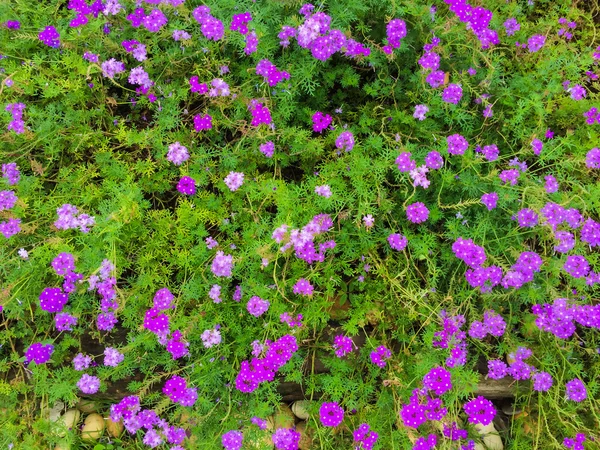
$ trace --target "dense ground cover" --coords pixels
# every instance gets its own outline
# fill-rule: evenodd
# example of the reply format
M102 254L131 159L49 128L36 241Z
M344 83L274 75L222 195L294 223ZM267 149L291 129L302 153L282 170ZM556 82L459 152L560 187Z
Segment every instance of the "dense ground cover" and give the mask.
M471 449L500 437L506 449L599 448L600 312L600 137L598 6L589 1L350 0L309 5L294 1L101 0L15 1L0 3L0 101L2 108L0 203L0 445L4 448L170 448ZM75 421L55 418L77 405L85 414ZM297 399L295 419L283 405Z

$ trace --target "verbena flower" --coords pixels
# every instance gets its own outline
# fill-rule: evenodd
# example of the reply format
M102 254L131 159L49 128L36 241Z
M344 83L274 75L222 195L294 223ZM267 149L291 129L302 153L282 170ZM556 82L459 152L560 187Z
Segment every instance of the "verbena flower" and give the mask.
M243 436L242 432L235 430L230 430L222 435L221 440L223 446L225 450L239 450L242 448Z
M581 402L587 398L587 391L584 383L580 379L574 378L576 379L571 380L565 384L566 391L566 395L567 399L577 402Z
M427 220L429 216L429 211L426 207L422 202L416 202L407 206L406 211L407 218L410 222L418 224L423 222Z
M338 403L334 402L324 402L321 406L319 411L319 415L321 423L325 426L332 427L336 427L341 424L344 418L344 410L340 407Z
M308 296L312 295L314 288L310 283L309 281L303 278L300 278L295 284L293 287L293 293Z
M267 300L262 299L257 296L252 296L249 300L247 304L247 309L250 314L256 317L258 317L265 313L268 309L270 304Z
M78 353L78 355L73 358L73 365L75 370L77 371L81 371L86 369L89 368L92 362L92 358L91 357L87 355L83 355L82 353Z
M221 343L222 338L219 329L215 328L213 329L205 330L201 335L201 337L204 347L210 348Z
M240 172L235 172L231 171L225 178L224 181L227 186L230 190L230 191L234 192L239 189L242 185L244 180L244 173Z
M52 354L54 349L54 346L50 344L43 344L39 342L33 344L29 346L25 352L25 363L35 362L37 364L43 364L50 360Z
M532 53L539 51L544 45L547 38L543 35L532 35L528 40L528 44L527 42L529 52Z
M399 251L401 251L405 249L408 243L408 239L404 236L397 233L393 233L389 235L387 239L389 244L392 249Z
M267 158L272 158L274 154L275 144L271 141L269 141L265 143L260 145L259 148L260 152L264 154Z
M43 31L40 32L38 36L39 40L49 47L58 48L60 45L60 36L58 32L55 27L50 25L45 27Z
M196 192L195 180L192 178L188 176L183 176L179 181L177 185L177 190L181 193L187 195L194 195Z
M343 335L337 335L334 339L333 346L334 352L337 357L340 358L344 357L347 354L352 352L353 342L351 338Z
M492 421L496 414L496 410L492 402L479 395L478 397L466 403L463 407L468 417L470 423L475 424L489 425Z
M387 349L384 345L378 347L370 353L370 358L371 362L381 368L385 367L387 365L386 360L392 357L391 350Z
M98 392L100 385L100 380L98 377L89 375L84 373L77 383L77 387L85 394L94 394Z
M272 440L273 444L277 450L298 450L299 442L300 444L301 434L293 429L283 428L279 428L272 434Z
M111 347L107 347L104 351L104 360L103 364L106 366L116 367L119 364L124 360L124 355L116 349Z
M462 97L463 92L461 86L458 84L449 84L444 90L442 94L442 100L447 103L458 104Z

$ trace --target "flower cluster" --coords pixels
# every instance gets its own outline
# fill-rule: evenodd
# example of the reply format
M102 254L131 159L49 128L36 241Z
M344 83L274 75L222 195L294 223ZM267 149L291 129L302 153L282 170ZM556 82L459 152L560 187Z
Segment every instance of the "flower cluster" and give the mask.
M97 290L101 297L101 301L100 308L102 312L97 317L97 326L99 330L108 331L112 330L117 321L113 311L118 308L118 304L116 300L116 278L111 275L115 268L113 264L108 259L104 259L99 269L99 275L91 275L88 279L89 286L88 291Z
M484 311L483 321L473 321L468 331L469 336L476 339L484 339L489 334L496 337L501 337L504 333L506 328L506 324L503 318L492 310Z
M38 35L39 40L49 47L58 48L60 45L60 36L58 32L54 26L46 26Z
M337 357L340 358L344 357L347 354L351 353L353 348L353 342L351 338L347 336L341 335L337 335L334 339L333 346L334 352Z
M14 192L15 191L6 190L4 191L0 191L0 211L6 210L10 209L14 207L18 199Z
M579 402L584 401L587 397L587 390L584 383L580 379L576 378L571 380L565 384L566 391L566 395L567 399L572 401Z
M247 309L250 314L256 317L258 317L265 313L268 309L270 304L267 300L262 299L257 296L252 296L249 300L247 304Z
M196 401L198 396L196 388L187 387L187 383L184 378L175 375L168 380L163 387L162 391L170 400L183 406L193 406Z
M527 46L530 53L534 53L538 51L544 46L546 39L547 38L543 35L532 35L528 40Z
M215 277L229 277L232 275L233 261L233 255L225 255L223 251L217 251L217 252L211 266L211 271Z
M8 185L14 185L18 183L20 179L20 172L16 163L12 162L13 163L8 163L2 164L1 170L2 172L2 177L7 180Z
M20 227L21 219L11 218L6 221L0 222L0 233L7 239L18 233L21 229Z
M600 329L600 305L578 305L570 302L564 298L559 298L554 300L553 304L536 304L532 306L532 312L536 315L535 324L541 330L551 333L561 339L568 339L576 332L576 324L590 328Z
M303 315L301 314L297 314L295 319L287 312L285 312L280 315L280 322L288 324L288 326L292 328L295 327L302 327L302 323Z
M318 111L312 116L313 128L314 131L320 133L330 125L332 121L332 117L328 114L325 114L319 111Z
M299 445L301 437L301 434L293 429L283 428L279 428L272 434L272 440L273 444L277 450L298 450Z
M466 150L468 149L469 145L468 141L460 134L454 134L447 137L447 141L448 147L447 149L449 154L456 155L463 155Z
M393 233L389 235L387 239L389 244L392 249L399 251L401 251L405 249L408 243L408 239L404 236L400 234L396 233Z
M248 32L247 24L252 20L251 12L246 12L241 14L234 14L232 17L232 21L230 27L230 31L238 31L241 35L246 35Z
M122 42L122 45L127 52L132 54L134 58L138 61L142 62L147 60L146 46L138 41L136 40L130 40L128 41L126 40Z
M379 436L377 432L373 431L367 423L363 423L355 430L352 432L354 442L359 444L355 447L361 450L372 450Z
M244 180L244 173L240 172L235 172L231 171L224 179L224 182L230 190L230 191L234 192L239 189L242 185Z
M471 239L464 239L460 237L452 244L452 250L457 258L461 260L471 268L477 268L483 265L486 260L486 256L484 248L475 244Z
M107 347L104 351L104 359L103 364L106 366L115 367L119 364L124 360L124 355L116 349L111 347Z
M160 418L156 412L152 410L141 409L140 404L140 399L136 396L127 396L118 403L110 406L110 419L114 422L118 422L122 420L125 428L129 433L134 435L139 431L146 430L143 439L143 443L152 448L156 447L166 442L175 446L171 449L181 449L180 445L182 444L186 437L186 433L184 429L169 425L167 421Z
M262 143L259 147L260 152L263 154L268 158L272 158L274 154L275 146L273 142L272 141L268 141L263 144Z
M52 354L54 349L54 346L50 344L43 344L39 342L33 344L29 346L25 352L25 363L28 364L31 362L35 362L37 364L43 364L50 360Z
M429 216L429 211L425 205L421 202L416 202L411 204L406 207L406 212L407 218L411 223L419 224L427 220Z
M349 153L353 148L355 143L353 134L349 131L343 131L338 137L335 142L335 146L339 149Z
M21 134L24 133L24 127L23 112L26 106L24 103L13 103L11 104L7 104L6 111L10 112L12 116L12 119L9 123L7 128L9 131L12 130L17 134ZM16 166L15 162L10 164L15 164L15 168ZM3 166L3 174L4 172L4 165ZM14 184L13 182L8 184Z
M325 426L330 427L335 427L339 426L342 422L344 418L344 410L338 403L334 402L324 402L321 406L319 411L319 415L321 423Z
M212 129L212 117L208 114L206 114L202 116L198 114L199 115L195 115L193 119L194 123L194 128L196 132L201 132L199 131L205 130Z
M461 85L457 84L449 84L444 90L442 94L442 100L448 103L457 104L460 102L463 93Z
M534 252L522 252L513 266L505 274L501 283L505 289L513 288L518 289L522 287L524 283L533 281L534 274L540 271L540 268L543 262L540 256Z
M63 230L79 228L82 233L89 233L89 228L95 224L95 217L89 215L84 213L79 213L78 208L69 204L64 204L56 210L58 218L54 223L54 225L58 230Z
M272 121L271 115L268 107L264 105L256 100L251 100L249 107L252 117L251 126L258 126L262 123L267 125L271 125Z
M237 430L230 430L222 435L221 442L225 450L239 450L242 448L243 438L243 433Z
M190 156L187 148L178 142L169 145L167 154L166 159L176 165L180 165L184 162L188 160Z
M82 374L81 378L80 378L76 384L79 389L85 394L93 394L97 393L100 387L100 380L97 376L93 376L88 374Z
M256 66L256 73L262 76L269 85L269 86L274 87L279 83L290 78L290 74L285 71L280 71L272 62L267 59L262 59Z
M588 151L586 155L586 167L590 168L591 169L600 169L600 148L596 147Z
M460 329L465 323L465 319L463 315L449 316L443 309L440 314L443 329L434 333L434 338L432 344L434 348L450 348L450 354L446 360L446 365L451 368L465 364L467 355L466 333Z
M577 433L575 438L574 439L565 437L563 443L566 447L571 449L574 450L585 450L584 443L586 441L586 437L585 434L581 433Z
M386 360L391 358L392 354L391 350L382 345L373 350L370 354L370 358L371 362L381 368L384 368L387 364Z
M186 195L195 195L196 191L196 187L194 179L188 176L183 176L179 181L176 187L179 192Z
M468 417L469 423L475 424L488 425L491 423L496 414L496 410L492 402L479 395L478 397L470 401L463 405L464 410Z
M169 339L170 328L169 323L169 317L163 311L174 308L172 301L174 297L167 288L162 288L156 292L153 305L145 314L143 324L144 328L150 331L156 335L160 344L166 346L167 351L171 354L173 359L177 359L181 357L186 356L189 352L187 348L190 344L182 341L182 333L178 330L174 331Z
M255 31L253 30L245 36L245 43L244 54L249 55L256 52L258 48L258 37Z
M318 251L316 250L314 240L317 236L330 230L333 225L332 219L326 214L320 214L313 217L311 221L301 229L293 229L288 232L289 227L285 224L279 227L273 232L272 237L277 243L282 243L285 239L287 241L280 249L281 253L293 247L295 251L295 256L311 264L316 261L323 262L325 258L325 254L326 250L335 248L335 241L331 240L318 244Z
M285 335L274 342L267 341L267 349L263 358L254 358L250 361L243 361L239 372L235 381L235 386L239 391L247 393L254 392L261 382L272 381L276 371L289 361L293 355L298 349L296 338L291 335Z
M403 20L399 19L393 19L387 24L386 29L387 44L381 49L388 54L392 54L393 49L399 48L401 44L401 39L407 36L407 31L406 24Z
M330 198L332 195L331 189L329 185L322 185L320 186L316 186L314 191L316 194L326 198Z

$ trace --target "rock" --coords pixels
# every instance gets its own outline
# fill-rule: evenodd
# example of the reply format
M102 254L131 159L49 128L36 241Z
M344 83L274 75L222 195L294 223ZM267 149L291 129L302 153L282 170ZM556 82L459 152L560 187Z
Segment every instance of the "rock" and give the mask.
M488 425L475 424L475 427L483 439L485 446L476 443L475 450L503 450L504 448L502 441L493 423L493 422Z
M61 416L57 422L65 426L69 431L75 428L81 417L81 413L76 409L69 409ZM58 431L58 435L62 437L66 435L66 432L62 431Z
M42 416L52 422L57 422L61 415L61 414L65 407L64 403L60 401L56 401L52 407L53 408L44 408L42 411Z
M281 403L279 410L275 412L274 417L274 425L275 429L280 428L292 428L295 423L295 416L290 408L287 404Z
M109 435L116 438L120 436L123 431L124 427L123 423L120 419L118 422L113 422L110 418L106 418L108 419L105 419L105 423L106 429Z
M105 427L105 423L103 417L96 413L94 413L87 416L85 420L84 425L81 432L81 436L83 440L95 440L99 439L103 432Z
M308 401L303 400L301 401L297 401L292 404L291 409L294 415L301 420L308 420L310 416L307 410L309 403Z
M92 413L97 411L97 404L93 401L85 399L79 399L79 401L76 406L77 409L83 413L88 414Z
M302 421L296 425L296 431L301 434L301 438L300 438L298 450L309 450L313 448L312 446L313 442L312 433L308 432L306 428L306 422Z

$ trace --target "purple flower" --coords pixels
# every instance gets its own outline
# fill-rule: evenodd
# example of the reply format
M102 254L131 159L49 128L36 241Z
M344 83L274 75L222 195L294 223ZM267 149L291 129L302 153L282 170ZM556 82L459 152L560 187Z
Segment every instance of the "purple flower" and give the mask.
M341 424L344 418L344 410L340 407L338 403L334 402L324 402L321 406L319 411L319 415L321 423L325 426L330 427L336 427Z
M256 32L253 30L245 36L245 43L244 54L249 55L256 52L257 50L259 41Z
M587 398L587 391L585 386L583 382L579 379L576 378L566 383L565 388L566 386L566 395L567 399L577 402L581 402Z
M79 381L77 383L77 387L85 394L94 394L98 392L100 385L100 379L95 376L91 376L87 374L83 374Z
M37 364L43 364L50 360L52 354L54 349L54 346L50 344L43 344L38 342L33 344L28 347L25 353L25 363L27 364L33 361Z
M230 430L222 435L221 441L223 446L225 450L239 450L242 448L243 436L242 432L235 430Z
M300 278L295 284L293 287L293 293L296 294L300 294L306 296L311 296L314 290L314 288L310 283L309 281L303 278Z
M352 352L353 342L351 338L343 335L337 335L334 339L333 346L335 355L339 358L343 357L347 354Z
M46 26L43 31L39 33L38 37L40 41L50 47L58 48L60 44L60 36L58 32L54 26Z
M461 86L458 84L449 84L444 90L442 94L442 101L449 103L458 104L462 97L463 92Z
M487 208L490 211L496 208L498 199L499 197L497 193L496 192L492 192L490 193L482 194L481 201Z
M429 216L429 211L423 203L419 202L415 202L414 204L408 205L406 209L407 219L413 223L419 224L427 220Z
M410 427L417 428L421 425L427 421L426 414L426 407L423 405L411 402L402 407L400 412L400 416L405 426Z
M321 186L316 186L314 191L316 194L326 198L330 198L332 195L331 189L329 185L323 185Z
M349 131L343 131L338 137L335 142L335 146L339 149L344 149L347 153L353 149L355 143L353 134Z
M240 172L235 172L232 171L225 177L224 181L228 188L233 192L240 188L242 186L244 179L244 173Z
M571 255L567 257L563 269L568 273L575 278L581 278L586 276L590 272L590 267L588 262L584 256L578 255Z
M58 331L72 331L72 327L77 324L77 318L67 313L57 313L54 319L55 321L55 326Z
M496 414L496 410L492 402L479 395L478 397L466 403L463 407L468 417L470 423L475 424L489 425L492 421Z
M517 219L520 227L535 227L538 222L538 215L533 210L526 208L528 209L521 209L517 214Z
M14 185L18 183L20 179L20 172L18 169L17 164L13 162L14 163L10 163L2 164L2 177L6 179L9 185ZM23 104L23 109L25 106Z
M404 236L400 234L396 233L395 233L388 235L388 242L391 248L398 251L401 251L405 249L408 243L408 239Z
M264 154L267 158L272 158L274 154L274 149L275 147L273 141L269 141L265 143L260 145L259 148L260 152Z
M194 128L196 132L201 132L199 131L205 130L212 129L212 117L208 114L203 115L205 116L198 115L194 116Z
M544 35L534 35L528 39L528 49L530 53L533 53L538 51L544 46L546 38Z
M301 437L301 434L293 429L283 428L279 428L272 434L272 440L273 444L277 450L297 450L298 448Z
M79 353L73 360L73 365L75 370L77 371L81 371L86 369L90 366L92 362L92 358L89 356L85 355L85 356L81 353Z
M438 151L432 151L427 154L425 158L425 162L426 166L430 169L436 170L441 168L442 167L444 162L443 158Z
M183 176L180 180L177 185L177 190L181 193L187 195L194 195L196 192L195 180L192 178L188 176Z
M591 150L587 152L586 157L586 167L590 169L600 169L600 148L592 148Z
M381 368L385 367L387 363L385 360L390 359L392 355L391 350L387 349L384 345L378 347L370 353L370 358L371 362Z
M503 26L505 27L506 33L509 36L513 35L516 32L520 30L520 25L515 18L510 18L504 22Z
M112 79L114 78L114 76L125 71L125 64L113 58L110 59L103 62L101 65L103 76Z
M540 392L544 392L548 391L551 387L553 383L552 377L549 373L545 372L538 372L532 375L533 383L533 390Z
M269 302L257 296L252 296L249 300L247 304L247 309L250 314L256 317L258 317L265 313L268 309L270 304Z
M547 194L554 193L558 191L559 187L558 181L555 177L551 175L548 175L544 177L545 181L545 185L544 186Z
M216 254L211 266L211 270L214 275L218 277L229 277L232 275L233 261L233 255L225 255L223 251L218 251Z
M501 379L506 376L508 372L508 368L506 364L502 361L498 360L489 360L488 363L488 378L495 379Z
M448 153L455 155L463 155L469 146L468 141L464 137L459 134L454 134L447 137Z
M203 342L204 348L210 348L221 343L222 339L221 335L219 330L215 328L216 329L207 329L201 334L201 338Z
M437 367L432 369L423 377L423 386L428 389L432 391L437 395L440 396L452 389L451 376L450 372L442 367Z
M313 128L314 131L320 133L330 125L332 121L332 117L328 114L325 114L319 111L318 111L312 116Z
M104 351L104 360L103 364L106 366L115 367L124 360L124 355L116 349L111 347L107 347Z

